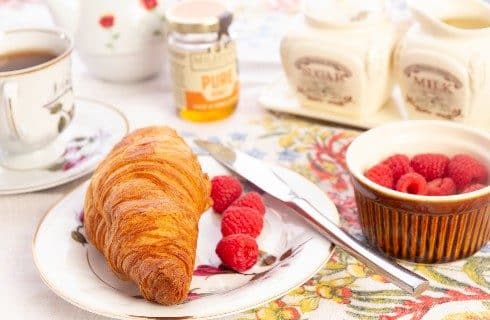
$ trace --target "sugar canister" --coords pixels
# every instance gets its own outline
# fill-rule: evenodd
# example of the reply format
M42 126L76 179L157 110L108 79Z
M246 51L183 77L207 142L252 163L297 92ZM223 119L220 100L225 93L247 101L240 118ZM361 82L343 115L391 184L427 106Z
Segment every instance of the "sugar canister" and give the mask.
M380 110L391 94L393 83L391 57L397 38L397 30L388 13L382 0L322 0L305 0L303 16L291 22L290 29L282 40L281 47L282 64L290 85L296 94L302 106L349 117L367 117Z

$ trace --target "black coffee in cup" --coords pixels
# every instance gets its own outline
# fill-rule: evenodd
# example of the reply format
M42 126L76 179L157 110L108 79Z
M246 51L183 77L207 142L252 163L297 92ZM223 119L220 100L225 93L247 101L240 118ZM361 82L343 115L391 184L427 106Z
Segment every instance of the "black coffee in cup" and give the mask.
M45 50L37 49L29 50L11 52L0 55L0 72L6 72L24 69L39 65L49 61L57 57L55 53Z

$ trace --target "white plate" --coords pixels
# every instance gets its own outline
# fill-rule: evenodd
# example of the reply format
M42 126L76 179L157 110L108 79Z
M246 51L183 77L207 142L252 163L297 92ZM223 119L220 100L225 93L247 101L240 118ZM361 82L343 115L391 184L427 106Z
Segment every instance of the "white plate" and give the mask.
M107 154L118 141L128 133L128 122L124 115L115 108L104 103L88 99L76 98L75 105L75 116L69 128L59 139L64 148L65 152L56 164L47 168L27 170L10 170L6 168L0 167L0 195L16 194L42 190L70 182L93 171L95 167Z
M407 118L402 115L401 106L401 99L398 92L395 90L393 95L387 103L376 113L364 118L355 118L342 115L333 114L322 110L302 107L295 94L290 88L285 78L283 77L268 86L263 90L259 99L259 103L265 108L272 111L281 112L309 118L322 120L363 129L369 129L384 124L395 121L399 121Z
M219 269L220 260L213 251L220 238L220 216L210 210L201 217L196 262L196 270L191 284L192 293L189 300L179 305L167 307L148 302L141 298L137 289L132 283L124 282L117 279L108 268L103 257L89 244L84 244L73 239L80 238L75 231L83 232L79 218L88 181L68 195L49 211L39 226L33 241L33 252L34 260L42 279L54 292L67 301L83 309L108 317L120 319L146 319L179 318L205 319L225 316L245 311L280 297L310 279L323 265L332 253L332 244L317 234L304 223L282 203L267 196L263 197L267 207L264 229L258 240L260 250L266 252L260 262L245 274L230 273ZM335 206L319 188L298 174L281 168L279 173L295 190L310 201L333 220L338 223L338 214ZM227 174L227 170L209 157L199 157L204 170L211 176Z

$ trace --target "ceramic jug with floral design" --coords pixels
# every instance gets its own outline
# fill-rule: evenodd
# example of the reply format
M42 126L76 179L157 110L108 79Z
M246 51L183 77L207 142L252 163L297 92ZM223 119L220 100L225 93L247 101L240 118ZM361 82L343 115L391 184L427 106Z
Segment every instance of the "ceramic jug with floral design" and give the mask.
M303 106L351 117L365 117L379 110L391 94L393 83L391 58L397 37L397 28L391 20L386 9L384 0L309 0L305 2L304 16L297 20L283 39L281 45L282 64L290 84Z
M490 4L482 0L414 0L409 3L413 16L417 23L408 31L400 43L396 55L396 70L408 113L411 119L446 119L478 126L487 126L490 121Z
M48 4L56 23L74 35L78 53L89 71L99 78L111 81L136 81L151 77L161 70L165 58L164 17L163 0L47 0Z

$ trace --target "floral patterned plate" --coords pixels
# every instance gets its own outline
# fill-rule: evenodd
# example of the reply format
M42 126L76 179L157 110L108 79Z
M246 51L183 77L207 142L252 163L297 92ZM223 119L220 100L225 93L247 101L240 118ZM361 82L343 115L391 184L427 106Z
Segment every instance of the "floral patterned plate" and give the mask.
M75 102L75 115L70 126L60 138L60 144L64 145L64 152L56 163L46 168L27 170L11 170L0 167L0 195L23 193L42 190L70 182L91 172L97 164L128 131L128 122L125 116L113 107L93 100L77 98Z
M279 297L310 279L324 264L332 252L332 246L330 242L318 235L304 223L282 203L265 195L264 199L267 207L264 229L258 240L261 256L257 264L245 274L234 273L220 266L220 261L213 250L220 238L220 217L210 209L201 217L195 270L188 299L182 304L168 307L148 302L142 298L136 286L131 283L118 280L109 269L100 253L86 241L80 213L88 181L68 195L49 211L39 226L33 241L33 249L34 261L44 282L56 293L67 301L81 308L97 314L119 319L206 319L227 316L256 307ZM286 169L279 169L281 177L334 221L338 223L338 214L335 206L319 188L301 176ZM199 158L204 170L211 176L226 174L227 170L209 157L203 156Z

